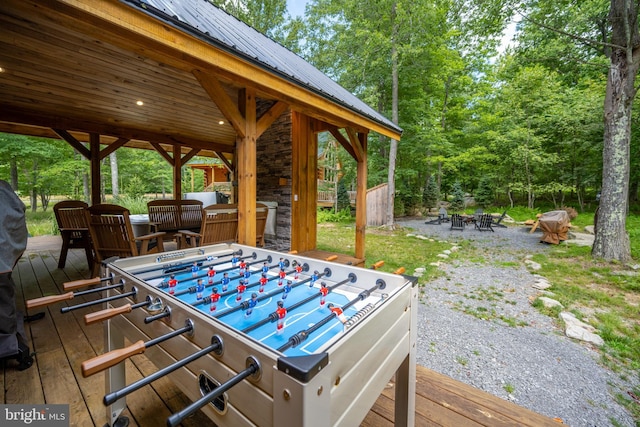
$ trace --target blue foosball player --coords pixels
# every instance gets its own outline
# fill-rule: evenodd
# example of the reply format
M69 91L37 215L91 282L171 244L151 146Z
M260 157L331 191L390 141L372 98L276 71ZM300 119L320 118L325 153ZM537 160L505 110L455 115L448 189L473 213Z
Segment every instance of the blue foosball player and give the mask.
M256 306L258 301L257 297L258 298L256 293L252 293L250 298L247 302L247 308L245 311L245 317L249 317L252 313L253 310Z
M203 294L205 287L203 280L204 279L199 279L197 280L196 289L196 294L197 300L201 300L203 298Z
M227 272L226 271L223 275L223 276L222 280L221 278L222 292L226 292L228 290L228 286L230 283L230 279Z
M199 269L197 262L194 262L191 268L192 277L196 277L198 273Z
M292 289L292 281L290 280L289 279L283 289L283 292L282 299L285 300Z

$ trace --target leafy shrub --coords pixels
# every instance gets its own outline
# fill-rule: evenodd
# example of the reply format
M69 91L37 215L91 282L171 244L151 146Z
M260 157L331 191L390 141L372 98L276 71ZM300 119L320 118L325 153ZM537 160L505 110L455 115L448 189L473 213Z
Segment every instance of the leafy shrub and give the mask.
M353 220L350 207L341 210L336 213L332 210L318 209L317 214L317 223L329 222L338 223L347 223Z
M578 212L572 207L567 207L565 206L561 208L561 209L566 211L569 216L571 221L575 219L578 215Z

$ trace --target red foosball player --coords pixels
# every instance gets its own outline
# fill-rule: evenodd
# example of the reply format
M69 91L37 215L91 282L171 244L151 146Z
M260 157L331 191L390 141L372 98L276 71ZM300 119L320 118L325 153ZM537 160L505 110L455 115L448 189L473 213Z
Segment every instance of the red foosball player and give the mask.
M343 324L347 322L347 320L348 320L344 314L342 309L339 307L335 307L333 303L329 303L327 306L338 318Z
M170 278L169 282L168 280L169 288L169 294L172 295L175 293L175 287L176 287L178 282L176 278L175 280L175 275L171 275Z
M218 292L217 286L212 289L210 308L210 312L215 312L216 308L221 296Z
M245 283L243 279L240 279L238 286L236 288L237 292L236 301L238 302L242 301L242 297L244 292L246 291L246 287Z
M216 272L214 268L214 266L209 266L209 268L207 272L208 280L208 284L213 284L214 278L216 274Z
M319 292L320 290L321 295L320 304L321 306L325 304L326 301L326 297L329 292L329 288L327 286L325 282L321 282L321 286Z
M242 275L243 275L247 267L247 263L243 260L241 260L239 264L239 274Z
M276 309L276 313L278 317L277 322L277 334L282 334L284 330L284 320L286 316L287 312L286 308L284 308L284 302L282 301L278 301L277 304L278 308Z
M262 273L261 277L259 280L259 293L263 293L266 285L268 283L268 279L266 273Z
M298 280L299 276L303 269L301 265L299 264L295 266L295 272L294 279L297 280Z
M284 284L284 280L286 276L286 273L284 269L280 269L279 276L278 286L282 286Z

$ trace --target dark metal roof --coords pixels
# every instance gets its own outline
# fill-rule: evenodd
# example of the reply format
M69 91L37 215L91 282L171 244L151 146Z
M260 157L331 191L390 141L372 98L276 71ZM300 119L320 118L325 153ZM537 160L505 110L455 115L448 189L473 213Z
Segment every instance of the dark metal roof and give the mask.
M283 78L366 117L400 134L403 130L355 96L298 55L248 25L225 12L206 0L121 0L173 26L191 34L213 45L243 58Z

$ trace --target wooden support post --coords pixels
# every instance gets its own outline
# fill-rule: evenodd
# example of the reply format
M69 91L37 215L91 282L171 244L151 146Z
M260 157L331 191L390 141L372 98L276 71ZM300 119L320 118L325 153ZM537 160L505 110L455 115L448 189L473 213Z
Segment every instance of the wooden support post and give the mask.
M90 133L90 147L91 181L91 204L96 205L101 203L101 189L100 166L100 135L97 133Z
M174 144L173 147L173 195L174 199L179 200L182 198L181 177L182 158L181 155L181 146L178 144Z
M365 241L367 217L366 206L367 180L367 133L358 133L357 138L359 142L359 154L357 164L356 215L355 258L365 259Z
M239 91L238 101L240 113L244 118L244 135L239 135L237 141L237 149L236 166L238 182L237 196L238 212L238 243L252 246L256 246L256 196L257 174L257 146L256 97L255 90L247 88Z

